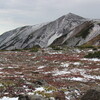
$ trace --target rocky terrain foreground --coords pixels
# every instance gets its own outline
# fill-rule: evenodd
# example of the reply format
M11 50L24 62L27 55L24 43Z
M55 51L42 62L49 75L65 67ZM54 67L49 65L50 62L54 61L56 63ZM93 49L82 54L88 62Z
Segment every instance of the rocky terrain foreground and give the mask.
M87 90L91 89L100 90L100 59L94 58L92 59L84 58L85 54L86 55L90 52L94 52L94 50L92 49L88 49L70 48L64 47L60 49L62 50L55 50L51 48L40 49L35 52L31 50L7 51L0 51L0 96L1 100L18 100L18 95L25 94L23 95L29 94L37 96L37 95L48 100L80 100L80 98L84 95ZM84 98L81 100L85 100Z

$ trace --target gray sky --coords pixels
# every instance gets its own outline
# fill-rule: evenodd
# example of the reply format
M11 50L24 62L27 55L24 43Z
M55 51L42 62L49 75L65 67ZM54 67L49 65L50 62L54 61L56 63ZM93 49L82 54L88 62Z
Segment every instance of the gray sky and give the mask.
M46 22L48 22L57 19L57 18L70 12L87 18L91 18L100 19L100 0L0 0L0 34L2 33L18 27L26 25L32 25L41 23Z

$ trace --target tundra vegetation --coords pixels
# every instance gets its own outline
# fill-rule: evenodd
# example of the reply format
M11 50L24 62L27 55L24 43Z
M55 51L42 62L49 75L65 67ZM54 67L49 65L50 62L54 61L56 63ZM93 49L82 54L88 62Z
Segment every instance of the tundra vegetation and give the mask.
M18 95L27 94L31 94L33 95L42 97L48 100L48 99L53 100L85 100L84 98L86 97L87 93L86 91L92 89L98 88L99 90L100 84L100 50L97 46L96 49L88 47L87 49L87 47L83 49L78 47L73 48L75 47L55 46L57 47L53 47L43 48L35 47L25 50L26 49L19 51L21 50L7 51L0 51L0 98L5 97L3 96L10 97L18 97ZM97 92L93 91L89 93L95 93ZM31 53L30 50L34 50ZM91 98L89 97L87 96L87 98ZM98 99L97 99L95 100L100 100Z

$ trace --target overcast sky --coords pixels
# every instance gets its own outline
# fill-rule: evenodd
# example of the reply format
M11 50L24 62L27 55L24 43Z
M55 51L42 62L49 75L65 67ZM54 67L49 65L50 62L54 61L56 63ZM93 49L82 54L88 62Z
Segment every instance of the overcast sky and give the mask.
M48 22L57 19L57 18L70 12L87 18L91 18L100 19L100 0L0 0L0 34L7 31L21 26L28 25L32 25L41 23L46 22Z

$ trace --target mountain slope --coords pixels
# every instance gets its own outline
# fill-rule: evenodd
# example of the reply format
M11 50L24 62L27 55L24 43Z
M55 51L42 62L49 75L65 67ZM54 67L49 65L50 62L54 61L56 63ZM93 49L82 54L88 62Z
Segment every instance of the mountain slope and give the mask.
M78 26L77 28L76 27L74 32L75 33L71 32L75 35L72 36L72 34L68 39L68 36L66 37L67 39L63 42L68 46L79 46L84 44L90 41L94 40L94 38L99 37L100 33L100 27L97 22L91 21L90 22L84 23L85 24ZM98 38L97 42L96 40L94 44L93 42L90 44L88 45L95 45L100 46L100 38ZM77 30L79 31L77 32L75 32ZM78 29L82 28L81 29L81 30ZM69 34L71 34L70 32Z
M68 14L63 16L59 18L54 21L51 22L38 25L30 26L26 26L15 29L5 33L0 36L0 49L5 49L9 50L16 49L30 48L34 46L35 45L37 45L41 47L47 47L51 45L60 45L64 44L70 46L82 45L83 44L91 40L95 37L99 35L100 33L100 27L98 23L98 21L94 21L92 20L86 19L77 15L70 13Z

